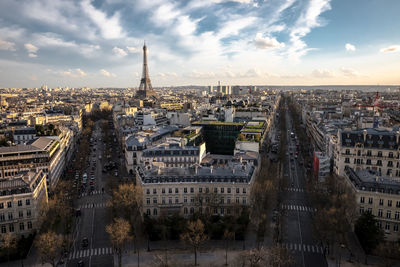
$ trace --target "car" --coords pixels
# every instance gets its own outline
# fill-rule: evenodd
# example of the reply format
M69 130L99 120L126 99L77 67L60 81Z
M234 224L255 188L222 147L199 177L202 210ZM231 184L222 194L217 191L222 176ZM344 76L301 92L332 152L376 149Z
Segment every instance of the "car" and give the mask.
M76 217L82 216L81 215L81 209L76 209L75 211Z
M89 246L89 242L87 237L84 237L82 240L82 247L85 248Z
M94 181L92 179L90 182L90 185L93 185L94 183Z
M84 263L83 260L81 260L77 263L77 267L84 267Z

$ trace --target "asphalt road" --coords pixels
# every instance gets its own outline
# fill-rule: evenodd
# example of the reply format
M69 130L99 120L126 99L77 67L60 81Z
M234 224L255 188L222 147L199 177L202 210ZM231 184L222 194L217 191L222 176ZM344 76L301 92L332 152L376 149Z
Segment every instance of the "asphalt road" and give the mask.
M295 262L294 266L313 267L319 267L328 266L324 254L324 249L321 245L320 241L313 235L312 222L313 208L308 204L305 188L305 178L304 167L299 163L303 160L299 152L298 159L295 158L296 152L296 140L289 135L294 131L289 113L286 112L287 143L288 145L287 161L285 161L283 171L283 176L286 186L281 194L282 200L282 230L281 245L289 250Z
M105 149L104 138L101 132L101 120L94 125L96 125L92 135L94 139L98 139L93 144L89 158L90 163L86 171L88 178L87 187L78 201L77 206L81 211L81 215L78 219L74 236L73 246L71 251L67 258L66 266L77 266L79 261L83 261L84 266L113 266L113 250L108 235L105 230L105 227L110 221L106 205L107 200L111 197L101 189L106 187L106 178L107 174L102 173L102 165L107 160L103 158L103 153ZM92 167L94 167L94 189L90 190L89 184L91 175ZM83 238L87 238L89 242L87 247L82 247L82 242ZM93 148L97 148L95 152Z

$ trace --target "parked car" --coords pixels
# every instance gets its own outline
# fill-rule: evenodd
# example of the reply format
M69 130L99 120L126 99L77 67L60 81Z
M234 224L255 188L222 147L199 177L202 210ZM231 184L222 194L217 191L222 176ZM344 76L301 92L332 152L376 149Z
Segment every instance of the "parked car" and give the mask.
M89 246L89 242L87 237L84 237L82 240L82 247L85 248Z

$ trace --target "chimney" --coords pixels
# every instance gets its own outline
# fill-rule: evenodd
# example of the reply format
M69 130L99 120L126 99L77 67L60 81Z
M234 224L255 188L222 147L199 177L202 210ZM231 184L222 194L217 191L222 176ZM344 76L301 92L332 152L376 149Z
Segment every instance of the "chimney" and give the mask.
M363 131L364 142L366 142L367 131L365 128Z
M210 172L212 175L213 171L213 166L210 166Z

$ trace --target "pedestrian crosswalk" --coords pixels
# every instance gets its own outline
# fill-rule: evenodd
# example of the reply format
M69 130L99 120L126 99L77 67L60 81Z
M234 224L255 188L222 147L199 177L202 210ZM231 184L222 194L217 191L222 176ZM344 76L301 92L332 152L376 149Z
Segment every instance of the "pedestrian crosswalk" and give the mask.
M101 203L87 203L79 205L79 208L82 209L97 208L103 208L107 206L107 203L103 202Z
M296 205L282 205L282 209L285 210L293 210L297 211L312 212L316 212L316 209L312 208L312 207Z
M105 247L101 248L95 248L83 250L79 250L71 252L69 255L69 260L83 258L91 256L105 255L109 255L113 253L113 251L112 247Z
M303 252L314 253L323 254L324 252L324 250L322 246L314 245L299 244L287 243L283 243L282 242L281 247L291 251L298 251Z
M295 187L291 187L289 188L285 188L285 191L298 192L304 192L304 189Z
M102 194L104 193L100 190L94 190L96 191L88 192L90 193L86 192L82 193L81 195L82 197L90 195L95 195Z

